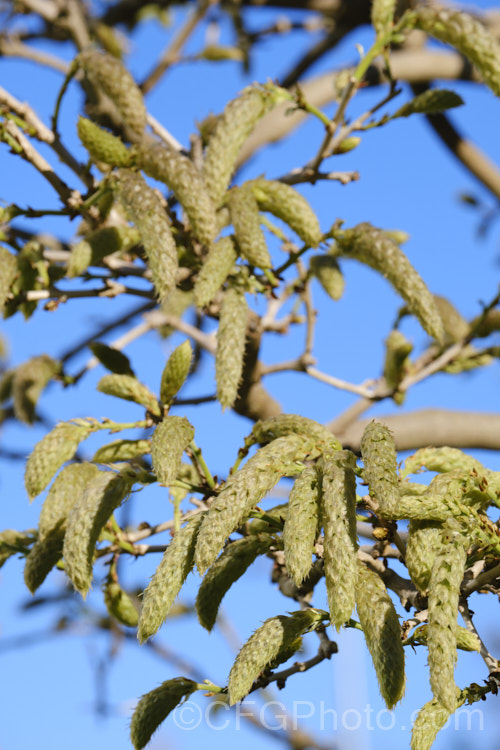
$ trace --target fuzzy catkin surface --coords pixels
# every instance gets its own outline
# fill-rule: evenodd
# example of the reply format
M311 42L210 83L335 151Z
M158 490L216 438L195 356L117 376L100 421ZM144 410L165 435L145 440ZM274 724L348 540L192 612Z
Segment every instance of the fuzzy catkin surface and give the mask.
M155 731L168 715L180 702L183 698L196 690L198 684L186 678L180 677L165 682L157 688L142 696L136 708L132 717L130 730L131 740L135 750L142 750L148 743Z
M288 573L299 587L310 571L312 564L312 557L318 530L319 501L320 497L320 481L316 467L308 466L296 480L289 496L288 510L283 535L285 562Z
M411 311L418 319L424 329L435 339L442 341L444 334L443 325L433 297L422 279L398 245L386 235L383 231L372 226L368 223L361 223L355 227L344 231L341 237L337 239L337 245L343 256L353 258L369 266L383 275L403 298Z
M429 611L428 644L430 676L431 687L435 698L451 713L455 708L456 702L456 688L454 680L454 672L457 659L457 640L456 629L460 588L463 578L466 559L465 543L463 537L451 535L443 537L439 551L434 562L430 578L428 604Z
M358 563L358 581L356 595L356 605L359 618L378 679L381 694L388 708L392 709L403 696L405 688L405 676L404 653L401 638L401 630L398 617L391 599L380 577L361 563Z
M272 264L265 237L260 225L261 219L257 203L253 193L248 184L241 187L235 187L230 190L228 203L235 235L241 255L252 265L262 269L269 269Z
M358 571L357 562L356 507L356 488L354 471L355 455L348 451L326 451L318 465L321 475L320 510L324 533L324 562L325 578L332 624L338 629L350 618L355 605L356 585Z
M248 183L252 190L257 200L259 208L272 214L286 223L300 238L306 244L311 247L317 247L321 240L322 234L317 216L308 202L296 189L279 181L260 178Z
M237 472L230 476L217 497L213 502L201 528L197 542L195 559L199 572L202 573L214 562L228 537L248 516L251 511L273 488L283 476L299 473L299 469L293 466L294 462L307 454L309 446L301 437L289 435L276 440L260 449Z
M154 470L158 480L163 485L168 486L174 482L180 468L183 454L194 436L194 429L185 417L167 416L156 428L152 438L151 451Z
M195 543L205 514L201 512L189 519L185 526L176 533L166 550L160 563L150 583L144 592L138 627L138 639L142 643L157 632L164 621L182 586L193 566Z
M365 427L361 442L361 451L364 463L364 477L368 482L370 494L379 504L381 513L392 513L399 505L399 482L397 472L397 456L393 436L389 429L380 423L373 421Z
M217 335L217 346L215 362L217 397L223 408L231 408L236 400L243 370L244 356L248 318L248 307L243 291L231 287L225 292L222 304Z
M211 247L198 274L193 291L196 304L199 307L203 307L209 303L226 280L237 260L237 253L235 247L234 241L232 237L223 237L214 244Z
M154 191L139 174L125 169L119 169L117 173L116 188L120 199L127 213L139 232L152 274L155 287L161 301L165 301L169 293L175 288L178 265L177 249L166 213L160 199Z

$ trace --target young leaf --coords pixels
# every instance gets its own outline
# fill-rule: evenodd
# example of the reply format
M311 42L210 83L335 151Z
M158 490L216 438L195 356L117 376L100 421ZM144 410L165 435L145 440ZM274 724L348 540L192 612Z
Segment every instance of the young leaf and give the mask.
M320 501L320 513L324 530L324 562L325 578L332 625L338 630L351 616L356 601L357 559L356 506L355 455L348 451L335 451L327 450L318 463L321 478Z
M193 351L189 340L186 340L173 351L168 360L162 374L160 390L160 399L164 404L169 405L182 387L189 373L193 356Z
M151 451L153 462L153 468L160 484L168 486L175 481L181 464L182 456L194 436L194 429L185 417L168 416L157 426L153 435L151 446Z
M320 495L320 481L316 467L310 466L305 468L301 475L296 479L289 497L289 505L285 523L283 537L285 560L287 571L298 587L309 574L312 564L312 557L318 530L318 519Z
M268 494L283 476L300 473L300 468L294 462L307 456L311 445L299 436L290 435L278 439L258 450L254 456L250 458L242 468L229 477L219 494L212 503L209 511L203 522L197 542L195 559L199 572L203 573L214 562L228 537L248 516L251 510Z
M104 601L109 614L119 622L124 625L130 627L136 627L139 619L139 613L131 598L120 586L116 581L108 580L104 587Z
M392 119L403 117L407 117L415 113L430 114L440 113L449 109L458 107L463 105L464 101L459 95L452 91L443 89L429 89L411 100L398 109L391 118Z
M0 246L0 312L2 310L8 296L12 284L18 273L18 266L15 256L2 246Z
M313 609L295 612L288 616L278 616L266 620L262 626L256 630L240 651L229 675L228 690L230 705L233 705L244 698L250 691L254 682L265 668L274 661L280 652L285 652L290 655L289 645L296 643L298 638L303 634L318 625L324 618L324 613Z
M403 696L405 688L404 651L401 639L401 630L398 617L391 599L380 577L361 563L358 563L358 582L356 592L356 606L368 649L371 655L378 680L381 694L388 708L392 709Z
M63 555L67 574L76 589L85 599L91 584L93 562L96 544L103 527L131 490L134 478L129 469L125 469L121 474L100 471L86 486L85 490L80 494L68 517L63 549Z
M25 472L25 484L30 500L34 499L48 484L61 465L73 457L79 445L93 431L91 426L68 423L60 423L36 445L27 462Z
M309 269L311 274L317 278L323 288L330 298L336 301L340 300L344 292L345 282L337 260L332 254L321 254L310 257Z
M95 453L92 459L92 463L98 463L105 464L129 460L151 453L151 440L129 440L119 439L103 446Z
M238 580L259 555L266 553L273 542L273 538L267 534L262 534L258 536L254 535L237 540L228 545L220 556L207 571L200 586L196 600L196 609L201 625L211 632L215 624L221 601L234 582Z
M217 397L223 408L231 408L236 400L242 373L249 311L243 292L238 289L230 287L225 293L223 299L217 335L216 367Z
M139 244L141 238L137 229L127 226L113 226L100 228L94 232L86 234L85 238L72 247L67 266L67 275L72 278L79 276L90 266L97 265L107 256L117 252L126 252L135 246Z
M205 515L203 511L189 519L186 525L175 534L164 554L161 562L144 593L142 603L138 627L138 639L142 643L157 632L164 621L182 586L194 564L194 553L197 536Z
M31 425L35 418L35 407L42 392L53 377L59 373L61 368L60 363L45 355L41 355L28 360L16 368L13 375L12 392L14 403L14 411L17 419Z
M126 400L131 401L143 406L156 416L161 416L162 412L157 399L149 390L146 386L139 382L134 376L126 375L111 374L103 377L99 382L97 388L100 392Z
M197 683L182 676L165 682L157 688L142 696L132 716L130 731L132 744L136 750L141 750L147 745L155 731L168 715L182 700L198 689Z
M89 348L102 365L111 372L115 374L135 377L134 373L131 367L129 358L118 349L109 346L101 342L95 342L89 343Z
M369 266L385 276L407 303L410 310L418 319L423 327L432 337L441 342L444 335L443 325L433 297L425 284L398 245L383 232L367 223L363 223L351 229L340 232L336 242L343 256L353 258Z

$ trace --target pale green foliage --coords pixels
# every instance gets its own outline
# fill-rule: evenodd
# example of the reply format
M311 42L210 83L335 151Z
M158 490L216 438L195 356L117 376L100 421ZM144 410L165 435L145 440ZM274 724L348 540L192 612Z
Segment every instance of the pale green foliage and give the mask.
M84 491L79 495L68 517L63 549L63 555L67 574L76 589L85 597L90 587L92 578L92 571L95 547L102 529L110 517L130 492L134 479L133 474L126 468L120 475L113 472L100 472L86 484Z
M235 541L228 545L224 551L208 570L203 579L199 589L196 601L196 609L201 625L210 631L214 627L221 601L234 582L242 576L258 555L265 554L273 543L273 538L267 534L253 535Z
M94 455L92 459L92 463L99 463L104 464L133 459L142 456L151 452L151 440L133 440L119 439L101 447Z
M194 295L196 303L198 307L203 307L209 303L226 280L237 260L237 255L232 237L223 237L214 244L210 249L199 272L194 288Z
M337 260L332 254L323 254L321 255L315 255L310 258L309 267L310 273L316 277L329 297L335 301L340 300L344 292L345 282Z
M481 22L465 12L446 8L433 8L420 6L415 14L416 26L440 40L453 46L471 61L478 69L485 82L497 96L500 96L500 45L495 37Z
M60 467L74 455L81 441L85 440L92 430L91 426L68 423L60 423L36 445L27 462L25 472L25 484L30 500L42 492Z
M298 587L307 576L312 565L312 556L318 531L318 522L320 491L320 479L315 466L305 468L295 481L292 491L290 492L288 510L284 529L283 538L286 569Z
M479 652L481 648L480 640L476 634L456 624L456 644L458 649L466 651L472 651ZM405 645L413 644L422 645L428 645L428 625L422 625L415 630L410 638L406 639Z
M156 416L161 416L161 409L157 399L149 390L149 389L137 380L134 376L126 375L111 374L103 377L98 384L97 389L103 393L142 405Z
M162 484L168 486L176 479L181 463L183 454L194 436L194 429L185 417L168 416L157 426L153 435L151 446L153 465L158 481Z
M381 694L388 708L392 709L403 696L405 687L404 652L401 640L401 631L397 614L391 599L382 581L378 575L362 564L358 562L358 582L356 592L356 606L361 625L363 629L368 649L371 655L377 676Z
M230 476L220 492L213 502L201 528L196 549L196 564L200 573L204 572L216 559L224 543L231 533L246 519L253 508L267 495L283 476L291 476L300 472L300 467L294 462L306 457L310 448L309 444L299 436L290 435L277 439L257 451L242 468Z
M135 750L142 750L148 743L152 735L158 727L183 698L189 695L197 689L197 684L191 680L180 677L164 682L161 686L142 696L133 714L130 728L131 740Z
M204 183L202 176L190 159L167 144L158 142L147 138L135 151L136 163L150 176L165 183L173 192L186 212L195 236L204 244L211 245L217 233L215 210Z
M392 117L394 118L401 117L406 117L416 113L425 114L433 114L442 112L446 110L464 105L462 98L453 91L442 89L429 89L411 100L398 109Z
M337 631L350 618L355 604L357 571L356 498L356 488L354 471L355 463L355 455L348 451L329 451L325 452L319 464L321 478L320 501L321 520L324 528L324 563L325 577L331 620Z
M18 267L15 256L2 246L0 246L0 311L2 310L10 290L12 283L14 280L18 271Z
M263 670L283 652L289 655L289 645L297 642L299 636L318 625L324 617L324 613L313 609L292 613L290 617L279 616L268 619L250 638L245 644L239 653L229 675L228 690L230 704L233 705L244 698L251 689L254 682Z
M165 210L159 197L140 175L129 170L122 169L117 172L118 178L116 184L118 196L131 220L139 233L147 256L155 287L161 301L165 301L169 293L175 288L178 265L177 250Z
M430 680L434 696L450 713L454 711L456 704L456 689L454 681L454 673L457 657L457 637L456 628L460 587L463 578L466 559L465 540L458 535L451 533L443 536L432 569L429 584L429 593L428 604L429 612L428 641Z
M169 405L182 387L189 373L192 361L193 351L189 340L186 340L173 351L168 360L162 374L160 389L160 399L164 404Z
M439 341L443 339L444 332L442 322L433 297L425 284L406 256L395 242L390 239L383 231L374 227L367 223L362 223L355 227L338 233L336 237L338 247L342 255L353 258L369 266L385 276L407 303L410 310L418 319L424 329L433 337Z
M139 613L131 598L120 586L116 581L108 580L104 588L104 601L109 614L120 623L129 627L136 627L139 619Z
M217 397L223 408L228 408L233 406L236 400L243 369L243 363L249 310L243 292L236 288L231 287L224 293L217 335L216 367Z
M470 327L469 323L464 319L460 313L449 300L442 296L434 295L434 299L444 326L446 342L456 342L464 338L469 333Z
M189 573L193 567L195 545L200 526L204 518L205 513L199 513L190 518L185 526L175 534L166 551L151 581L145 591L143 596L138 629L138 637L141 643L156 633L166 618L171 607Z
M35 407L42 392L48 384L60 371L60 364L45 354L28 360L16 368L13 375L12 388L12 393L14 401L14 411L17 419L31 425L35 418Z
M384 376L388 386L396 389L410 368L409 356L413 350L413 346L399 330L392 330L386 341L386 353L384 365ZM398 394L395 394L397 399Z

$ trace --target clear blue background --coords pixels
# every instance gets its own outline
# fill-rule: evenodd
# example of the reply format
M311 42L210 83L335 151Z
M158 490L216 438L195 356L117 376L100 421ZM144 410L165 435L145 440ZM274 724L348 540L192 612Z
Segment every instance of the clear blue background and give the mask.
M84 608L75 595L72 612L81 614L70 633L48 634L67 605L22 610L31 597L22 588L22 561L13 559L0 570L2 608L0 646L2 656L0 750L34 747L79 750L129 747L127 720L138 696L181 672L130 640L113 640L92 628L93 618L104 612L98 583ZM470 192L491 208L496 202L443 148L422 118L414 117L366 134L358 150L330 161L331 169L360 170L361 181L345 186L328 182L302 188L318 212L324 231L339 217L349 226L362 221L407 231L412 237L405 250L432 290L449 298L466 318L476 315L498 289L498 225L478 241L479 214L460 203L459 193ZM284 692L271 694L293 711L293 701L312 701L314 714L302 723L324 747L395 750L409 745L410 716L430 697L423 649L407 652L408 686L405 698L392 717L384 709L361 633L348 630L336 636L340 653L304 675L291 677ZM360 265L345 263L346 293L341 303L332 303L319 287L313 290L319 315L314 353L322 370L355 383L380 374L384 353L383 343L401 303L383 279ZM148 109L185 145L195 125L211 111L218 112L246 83L280 77L315 37L294 33L260 44L249 76L235 63L188 63L175 66L147 98ZM229 645L219 630L210 636L187 616L166 623L158 637L158 643L198 665L202 676L224 685L234 656L234 643L243 642L264 618L295 608L294 601L284 599L269 581L271 562L260 559L227 597L223 606L234 629L234 642ZM121 300L71 301L52 314L40 308L27 324L19 315L3 323L13 365L42 352L56 357L102 324L138 303ZM499 369L497 365L457 377L438 375L411 390L403 409L435 407L498 411ZM197 439L213 472L224 477L251 423L214 405L178 410L195 424ZM73 390L52 386L42 397L40 409L53 422L80 416L104 416L122 421L141 417L138 408L94 392L103 368L96 368ZM353 397L294 373L270 376L265 384L286 410L328 422L354 401ZM218 731L202 723L195 732L180 729L167 719L150 748L249 748L257 741L269 749L279 740L280 732L259 733L231 718L228 728ZM466 105L450 117L500 164L499 103L490 92L470 83L445 84L463 96ZM62 76L24 61L1 59L2 84L19 99L28 101L48 124ZM313 120L280 145L265 149L240 173L241 180L263 173L272 178L306 162L315 152L322 136L321 124ZM0 199L24 206L55 208L58 200L41 176L2 146L0 150ZM42 498L29 507L22 480L23 463L3 460L1 464L1 528L35 527ZM143 78L186 15L175 8L171 29L149 20L132 33L129 65L138 79ZM446 730L437 739L435 748L497 748L496 697L474 707L483 711L482 731L475 716L472 731ZM163 363L182 336L162 341L152 332L126 349L140 378L156 391ZM150 488L137 495L129 512L132 521L160 522L171 515L166 490ZM495 599L475 594L470 602L477 615L477 626L495 655L500 655ZM357 61L356 41L368 47L373 34L366 28L351 35L310 72L315 74ZM261 357L269 364L301 353L304 333L298 326L287 337L267 336ZM75 121L83 96L73 83L64 101L61 128L68 146L85 159L76 137ZM28 454L45 429L8 425L1 428L3 445ZM123 580L129 588L144 585L159 559L152 555L122 567ZM488 676L479 655L460 653L456 679L461 686ZM213 363L207 359L183 396L213 393ZM31 223L70 240L78 227L60 218ZM250 25L258 29L284 13L264 9L247 11ZM62 591L63 575L53 572L39 593L47 598ZM402 327L421 352L427 338L410 319ZM381 98L381 89L360 94L353 106L354 113ZM193 37L186 49L194 53L204 45L204 26ZM491 468L500 470L498 453L475 452ZM181 599L192 603L198 579L191 575ZM332 731L328 713L322 728L321 711L337 710L339 731ZM88 351L71 361L70 372L77 372L90 355ZM88 457L105 437L99 435L82 448ZM313 634L306 639L307 657L318 648ZM389 413L397 409L384 402L369 413ZM82 188L66 169L60 171L73 187ZM346 727L357 727L356 710L363 720L355 732L342 727L342 712ZM324 591L318 589L316 605L324 605ZM49 149L39 148L54 165L56 161ZM43 47L60 55L62 49L48 44ZM494 7L496 3L481 2L480 8ZM262 718L273 724L269 709ZM223 42L231 37L223 25ZM202 710L206 699L196 697ZM74 53L65 46L67 60ZM221 723L231 715L221 712Z

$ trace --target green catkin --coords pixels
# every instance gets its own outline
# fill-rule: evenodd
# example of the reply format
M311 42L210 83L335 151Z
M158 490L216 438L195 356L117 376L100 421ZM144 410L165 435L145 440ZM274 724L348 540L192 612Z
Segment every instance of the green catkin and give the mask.
M176 533L167 548L159 565L148 586L144 591L138 626L138 639L142 643L157 632L165 620L183 584L193 567L195 544L205 513L201 512L190 518L186 525Z
M194 297L197 306L201 308L208 304L213 298L217 292L224 283L236 263L237 257L233 238L228 236L220 239L211 247L198 274L194 287Z
M463 105L464 101L459 95L452 91L443 89L429 89L406 103L395 112L392 118L407 117L413 114L433 114L440 113L449 109L458 107Z
M106 584L104 588L104 601L109 614L112 617L122 624L129 627L136 627L138 623L139 615L138 611L129 595L122 589L118 583L110 580Z
M267 534L262 534L258 536L254 535L237 540L228 545L220 556L207 571L200 586L196 600L196 609L201 625L209 631L214 627L221 602L233 583L239 579L258 556L266 553L273 542L273 538Z
M90 266L99 265L105 257L117 252L126 252L138 244L141 238L137 229L126 226L114 226L102 228L86 235L84 239L72 247L67 266L67 275L72 278L79 276Z
M90 120L80 116L78 122L77 127L78 135L82 143L90 155L93 161L102 162L112 167L126 167L131 165L132 158L127 148L120 139L97 125Z
M329 297L335 301L340 300L343 296L345 285L345 281L340 269L337 259L330 253L325 255L315 255L310 258L309 268L310 272L319 282Z
M231 408L236 400L243 370L246 335L248 320L248 308L244 293L238 289L230 287L225 293L222 304L217 335L217 348L215 360L215 365L217 392L217 397L223 408Z
M433 297L425 284L398 245L393 241L381 230L374 227L367 223L362 223L351 229L343 231L337 239L337 244L340 251L344 256L353 258L367 265L385 276L407 303L410 310L416 316L427 333L437 340L442 341L444 334L443 325Z
M173 351L168 360L162 374L160 389L160 398L164 405L169 405L182 387L189 373L193 356L193 351L190 341L186 340Z
M454 672L457 659L457 638L456 631L459 595L466 561L466 550L463 537L453 534L449 534L441 538L441 543L432 568L429 585L428 607L429 611L428 640L428 653L431 687L435 698L451 713L456 709L456 688L454 680Z
M230 190L228 203L235 235L241 255L252 265L262 269L271 269L272 263L263 231L260 226L261 219L257 203L250 186L246 185L240 188L236 187Z
M370 495L379 503L381 514L392 513L399 505L399 483L397 471L397 458L393 436L389 429L374 420L365 427L361 442L361 451L364 463L363 477L368 482Z
M149 390L146 386L141 383L133 376L127 375L110 374L102 377L97 386L97 390L103 393L119 398L136 403L143 406L156 416L161 416L161 409L157 399Z
M260 449L246 463L243 467L229 477L219 494L212 503L201 528L196 547L196 564L201 575L215 561L226 540L248 516L252 509L270 492L283 476L291 476L300 472L300 468L293 462L304 458L310 450L310 444L298 436L290 435L277 439Z
M231 670L228 683L228 691L230 706L243 699L250 691L254 682L265 668L269 666L276 658L280 652L286 652L287 656L290 651L289 646L296 643L300 636L321 622L324 614L312 609L295 612L288 617L278 616L266 620L261 627L257 629L241 649Z
M35 418L35 408L41 394L52 378L60 372L60 364L45 354L26 361L15 369L12 384L12 392L14 403L14 411L16 418L27 424L32 424Z
M434 299L443 323L446 338L445 343L457 342L464 338L469 333L470 327L469 323L465 320L459 312L449 300L442 296L434 295Z
M28 459L25 471L25 486L31 501L35 498L48 484L61 465L73 457L79 445L92 431L92 426L83 426L71 423L60 423L37 444Z
M229 102L223 113L217 121L206 150L203 170L204 180L215 207L218 208L229 185L242 146L258 121L273 105L279 101L279 97L259 87L249 87L238 97Z
M85 490L80 494L68 517L63 549L63 555L65 563L65 569L76 590L85 598L91 585L93 562L96 544L102 529L113 513L121 504L130 491L133 483L133 477L128 469L120 474L100 471L86 486Z
M8 296L12 284L18 273L18 267L16 257L6 248L0 245L0 311L2 310Z
M127 440L119 439L103 446L97 450L92 459L92 463L97 463L106 464L116 462L125 461L142 456L151 452L151 440Z
M147 745L155 731L173 709L187 696L193 693L198 687L196 683L186 678L180 677L165 682L157 688L142 696L132 716L130 731L131 740L135 750L141 750Z
M427 595L432 568L436 555L436 550L439 543L441 525L437 522L430 521L410 520L409 529L405 558L407 569L412 581L422 595Z
M384 378L389 388L396 389L408 371L409 365L409 356L414 348L412 344L399 330L392 330L385 342L386 348L384 367Z
M80 463L67 466L58 475L48 493L42 508L39 521L39 536L26 560L24 571L24 580L32 594L42 584L46 577L62 556L64 537L66 529L67 519L71 509L86 486L99 472L96 466L86 463Z
M328 447L341 450L342 446L331 432L325 427L319 423L311 419L293 414L280 414L280 415L256 422L250 434L245 440L245 447L248 448L255 444L264 445L280 437L295 434L311 439L320 448Z
M297 586L300 586L309 573L312 565L312 559L318 528L318 519L320 492L319 479L316 467L311 466L305 468L301 475L296 479L289 497L289 505L283 535L285 562L286 567L289 574Z
M120 351L101 342L94 342L89 344L89 348L102 365L111 372L120 375L126 375L134 377L134 373L131 367L130 361L128 357Z
M151 449L153 468L159 482L167 487L175 481L181 465L182 455L194 437L194 429L185 417L167 416L156 428L152 438Z
M378 575L358 561L358 580L356 592L356 603L359 619L364 633L367 646L372 658L378 681L381 694L388 708L392 709L403 696L405 688L404 650L401 639L401 630L397 613L384 584Z
M318 466L321 474L320 511L324 532L324 567L331 621L337 630L350 618L355 605L355 598L357 574L356 495L356 484L354 471L355 463L355 455L348 451L327 451L319 461Z
M124 206L127 213L139 232L152 274L154 284L160 300L164 302L171 291L175 288L178 265L177 249L165 210L159 197L140 175L129 170L119 170L116 185L119 197Z
M373 0L371 10L371 20L377 34L380 35L389 31L392 26L397 3L397 0Z
M491 32L487 30L481 22L465 12L446 8L433 8L420 6L414 15L416 27L428 33L441 41L454 47L466 57L477 67L485 82L497 96L500 96L500 45Z
M79 53L78 60L92 84L103 91L113 103L121 115L126 126L135 134L141 136L146 126L146 111L141 91L130 74L119 60L111 55L92 50Z
M476 459L455 448L446 447L434 448L430 447L420 449L413 455L406 459L402 476L404 478L410 474L414 474L420 471L422 467L430 471L442 473L458 470L464 472L475 471L479 474L484 474L485 470L484 466Z
M316 247L321 241L322 235L317 216L308 202L296 189L279 181L261 179L252 180L249 184L254 193L260 210L268 212L285 222L300 238L305 244L311 247Z
M137 165L151 177L164 183L174 194L184 209L187 215L194 234L201 243L211 245L217 233L217 225L214 205L208 193L201 174L190 159L179 151L165 143L161 143L148 139L137 148L135 155Z
M413 725L411 740L411 750L430 750L439 731L444 727L450 716L459 706L463 704L464 700L460 698L460 692L457 688L455 706L452 711L447 710L438 700L433 699L425 704L418 714Z

